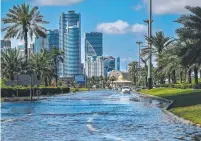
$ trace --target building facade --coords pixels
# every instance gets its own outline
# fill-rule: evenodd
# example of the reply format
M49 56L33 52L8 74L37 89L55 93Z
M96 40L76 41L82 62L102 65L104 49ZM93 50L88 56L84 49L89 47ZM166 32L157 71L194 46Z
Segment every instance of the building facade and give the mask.
M11 48L11 41L9 40L1 40L1 48Z
M115 58L111 56L107 56L105 57L104 58L104 76L107 76L107 73L113 70L115 70Z
M103 37L102 33L98 32L92 32L88 33L85 33L85 56L102 56L103 54Z
M115 60L115 70L120 71L120 57L116 57Z
M87 77L98 76L104 76L104 58L101 56L86 56L86 64L85 69Z
M64 55L63 56L64 60L63 64L61 61L59 64L59 77L71 77L77 74L80 74L81 72L81 24L80 19L81 17L79 13L75 13L75 11L68 11L68 14L62 13L60 17L59 28L59 48L63 50L64 51Z
M51 49L53 47L59 48L59 30L57 29L53 29L55 30L48 30L47 33L48 47L48 49Z
M48 42L47 38L39 37L35 37L34 49L34 53L37 53L41 51L41 49L48 49Z

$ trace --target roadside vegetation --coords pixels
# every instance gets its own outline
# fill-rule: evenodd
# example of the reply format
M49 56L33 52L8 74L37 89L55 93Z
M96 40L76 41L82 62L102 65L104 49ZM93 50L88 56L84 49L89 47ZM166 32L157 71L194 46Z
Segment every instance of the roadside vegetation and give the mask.
M168 88L154 88L156 89L146 90L142 90L139 92L146 94L157 96L168 99L168 100L172 100L175 102L170 106L169 110L175 114L185 119L190 120L195 123L201 124L201 89L197 90L193 89L186 89Z

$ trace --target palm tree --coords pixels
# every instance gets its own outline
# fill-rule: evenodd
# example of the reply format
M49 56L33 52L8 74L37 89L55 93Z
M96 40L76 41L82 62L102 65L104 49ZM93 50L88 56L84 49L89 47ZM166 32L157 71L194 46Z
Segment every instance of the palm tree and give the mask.
M149 53L151 50L152 54L157 58L155 59L159 59L161 58L161 54L171 46L174 41L174 40L169 37L167 37L165 36L163 31L158 31L160 32L156 32L155 36L150 37L152 38L145 37L147 41L151 43L152 44L152 48L147 47L143 49L142 48L142 52L141 55L148 58L150 57L149 54L151 53ZM160 76L160 83L163 84L164 82L164 78L162 71L162 66L163 66L159 61L158 63L158 70L161 75Z
M112 76L112 78L111 76L109 80L112 82L112 87L113 89L113 84L116 79L116 77Z
M176 31L181 39L181 40L189 42L189 44L188 48L183 49L183 52L182 61L190 64L193 65L193 68L195 80L195 84L198 84L198 70L201 63L201 47L200 49L201 43L201 29L200 31L201 23L201 7L196 7L186 6L186 9L190 11L191 13L180 16L176 21L176 22L181 24L184 26L180 28L176 30Z
M17 73L21 73L23 69L24 64L24 60L22 56L20 54L19 50L15 49L7 49L6 51L2 51L1 54L1 73L4 78L8 79L12 79L14 78L14 74Z
M133 83L135 84L133 85L137 85L137 79L138 69L139 65L137 61L132 61L134 62L129 63L129 74Z
M57 67L59 62L63 62L63 57L62 56L64 52L56 47L54 45L51 49L52 53L53 53L53 57L55 69L55 75L56 85L57 87L58 76Z
M48 85L48 78L51 78L52 74L53 76L55 71L54 69L55 69L52 59L53 61L52 57L52 53L47 51L48 50L42 50L42 51L38 53L33 55L30 61L30 68L36 75L37 73L38 79L39 79L43 78L46 86Z
M25 4L19 5L14 5L12 9L9 9L9 11L6 15L6 17L2 19L4 25L5 24L9 26L2 28L3 33L5 30L6 32L4 38L15 38L19 39L24 40L25 51L26 63L27 61L27 57L28 39L28 33L32 41L33 36L34 34L37 38L38 37L40 36L45 38L46 36L46 29L39 25L48 23L48 22L43 20L44 17L40 14L40 11L38 11L38 7L36 6L31 9L29 5L24 3Z

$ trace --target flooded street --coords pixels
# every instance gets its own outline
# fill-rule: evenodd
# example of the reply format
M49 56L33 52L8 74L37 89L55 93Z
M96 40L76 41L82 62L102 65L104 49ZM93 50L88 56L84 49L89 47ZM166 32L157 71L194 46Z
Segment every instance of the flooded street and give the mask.
M197 128L193 126L183 124L175 120L171 117L162 112L159 101L143 99L143 98L136 94L131 95L129 94L122 94L116 91L108 91L99 91L81 92L70 95L60 95L49 98L45 100L34 102L30 102L10 103L6 102L2 103L2 109L1 113L2 119L2 140L5 141L178 141L182 140L191 141L200 141L201 128Z

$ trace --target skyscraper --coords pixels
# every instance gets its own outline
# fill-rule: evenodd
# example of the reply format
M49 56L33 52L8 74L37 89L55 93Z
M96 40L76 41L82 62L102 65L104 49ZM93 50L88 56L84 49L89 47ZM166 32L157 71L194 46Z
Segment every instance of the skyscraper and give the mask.
M103 40L102 37L102 33L98 32L91 32L89 33L85 33L85 56L102 56L103 54L103 47L102 43L103 45L102 40Z
M40 52L41 49L48 49L48 42L47 38L39 37L35 37L34 49L34 53L36 53Z
M48 49L50 49L55 46L55 47L59 48L59 30L57 29L53 29L55 30L48 30L47 33L48 47Z
M115 60L115 70L120 71L120 57L116 57Z
M80 14L75 13L75 11L68 11L68 14L62 13L60 17L59 28L59 48L63 50L64 52L64 56L63 54L64 59L64 63L60 62L59 67L59 76L62 77L71 77L75 75L76 74L80 74L81 72L81 31Z
M89 77L96 76L104 76L104 68L103 70L104 66L104 60L102 56L86 56L86 63L85 61L86 65L85 67L86 71L86 75Z

